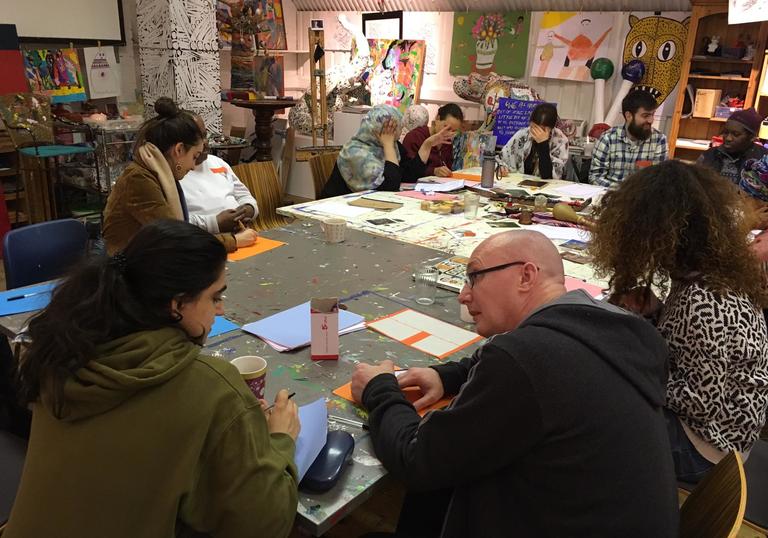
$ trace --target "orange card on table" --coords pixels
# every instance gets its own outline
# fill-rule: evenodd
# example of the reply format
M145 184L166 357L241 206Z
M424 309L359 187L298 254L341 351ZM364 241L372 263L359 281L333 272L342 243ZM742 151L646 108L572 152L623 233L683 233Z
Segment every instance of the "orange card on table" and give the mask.
M480 182L480 174L474 174L458 172L452 172L451 175L450 180L462 179L465 180Z
M359 405L352 396L351 387L351 382L350 382L334 390L332 393L351 402ZM430 411L444 408L448 406L452 400L452 398L443 398L427 407L417 411L419 415L423 417L426 413ZM412 404L420 398L423 394L421 390L417 387L409 387L402 389L404 395Z
M259 237L254 245L247 247L238 248L238 250L229 254L227 259L230 261L239 261L254 256L281 246L287 243L262 237Z

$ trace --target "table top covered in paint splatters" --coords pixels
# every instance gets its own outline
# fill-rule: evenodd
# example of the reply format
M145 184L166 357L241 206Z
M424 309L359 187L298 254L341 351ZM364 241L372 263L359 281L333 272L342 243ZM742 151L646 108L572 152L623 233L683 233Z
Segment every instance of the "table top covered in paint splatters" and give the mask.
M432 264L444 258L445 253L418 246L406 244L348 229L347 241L337 244L326 244L318 223L297 221L289 226L263 233L268 238L283 241L286 245L246 259L227 263L228 286L225 302L225 316L241 325L257 320L317 297L340 297L349 310L371 320L408 307L468 329L472 327L461 322L456 294L438 289L435 304L427 307L419 305L413 300L414 287L411 273L421 264ZM435 365L439 360L371 330L364 330L340 337L340 360L312 362L308 348L280 354L258 338L242 331L229 332L209 340L202 352L227 361L246 354L263 356L269 365L266 387L267 400L271 400L279 389L286 388L297 393L294 399L300 406L324 396L331 414L362 420L367 418L364 410L332 394L332 390L349 381L356 362L390 359L402 367ZM298 523L315 535L322 534L369 497L386 472L375 456L368 433L354 427L331 422L328 427L346 429L356 440L352 461L335 487L327 493L318 495L299 492ZM8 336L14 337L30 317L30 313L0 317L0 328ZM458 353L445 360L456 360L465 354ZM463 351L470 354L475 346Z

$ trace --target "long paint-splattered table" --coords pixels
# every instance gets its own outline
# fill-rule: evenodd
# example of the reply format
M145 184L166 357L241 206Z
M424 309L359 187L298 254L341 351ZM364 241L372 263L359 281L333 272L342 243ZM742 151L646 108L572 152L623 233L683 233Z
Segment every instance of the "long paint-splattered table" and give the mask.
M366 191L327 199L303 203L279 208L277 213L300 220L320 222L331 217L345 218L349 228L362 231L374 236L382 237L413 245L422 246L442 251L452 255L468 256L480 242L494 234L508 230L527 229L542 232L558 246L572 239L589 242L589 232L576 228L536 224L519 228L506 228L494 227L499 220L497 211L503 211L498 204L488 203L486 198L480 198L481 205L475 219L467 219L464 214L437 214L421 209L422 200L407 192L386 192ZM539 188L519 184L538 179L521 174L514 174L496 183L498 187L509 189L521 189L532 195L542 194L567 200L573 198L564 193L600 196L604 192L603 188L558 180L546 181L544 186ZM595 275L590 265L563 260L566 274L592 284L606 287L606 282ZM391 210L381 210L356 206L349 203L364 198L371 201L394 202L402 206Z
M435 304L425 307L415 303L412 276L414 267L444 259L444 253L414 245L409 245L350 229L346 242L329 245L322 240L323 233L317 223L297 221L289 226L263 233L268 238L285 242L283 246L243 260L227 263L228 285L225 302L226 316L239 324L248 323L317 297L340 297L349 310L370 320L409 308L471 330L473 326L463 324L459 318L459 306L454 293L438 290ZM271 400L279 389L286 388L296 392L295 400L300 406L324 396L331 414L362 420L367 418L364 410L332 394L332 390L349 381L356 362L390 359L402 367L435 365L439 360L367 329L340 337L340 360L312 362L308 348L281 354L256 337L241 331L230 332L209 340L203 352L228 361L243 355L260 355L268 361L267 398ZM300 492L297 523L318 537L369 497L386 472L374 455L368 433L354 427L331 422L329 427L346 430L355 437L355 447L351 462L334 488L325 494L307 494ZM12 337L19 333L30 314L0 317L0 326L5 334ZM445 359L453 361L474 350L474 346Z

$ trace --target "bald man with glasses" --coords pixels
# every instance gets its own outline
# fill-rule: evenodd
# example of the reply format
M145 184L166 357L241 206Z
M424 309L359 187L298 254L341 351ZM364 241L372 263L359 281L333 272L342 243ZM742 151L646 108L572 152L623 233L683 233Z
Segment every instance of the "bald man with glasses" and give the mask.
M426 368L412 368L396 379L391 361L357 366L352 378L353 395L369 410L369 427L377 457L395 477L404 481L409 489L396 536L409 537L604 537L677 537L678 519L676 484L662 408L665 393L667 346L651 324L620 308L596 300L581 290L566 292L561 257L551 241L536 231L511 231L492 236L475 249L467 267L466 283L458 298L475 318L477 332L488 339L471 357ZM448 408L419 417L416 411L446 395L457 395ZM427 498L446 498L438 517L430 519L421 502ZM412 406L399 389L417 385L425 395ZM415 490L430 492L419 497Z

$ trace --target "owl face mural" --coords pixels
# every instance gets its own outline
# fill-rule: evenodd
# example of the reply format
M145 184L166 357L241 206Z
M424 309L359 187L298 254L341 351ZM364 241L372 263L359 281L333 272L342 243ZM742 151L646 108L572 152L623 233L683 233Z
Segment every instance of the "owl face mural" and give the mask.
M635 88L647 91L653 95L660 104L666 99L676 86L680 77L684 51L690 19L680 21L660 16L652 16L641 19L634 15L629 15L629 23L631 28L626 37L624 46L623 59L624 63L634 59L642 61L646 67L645 75L641 81Z

